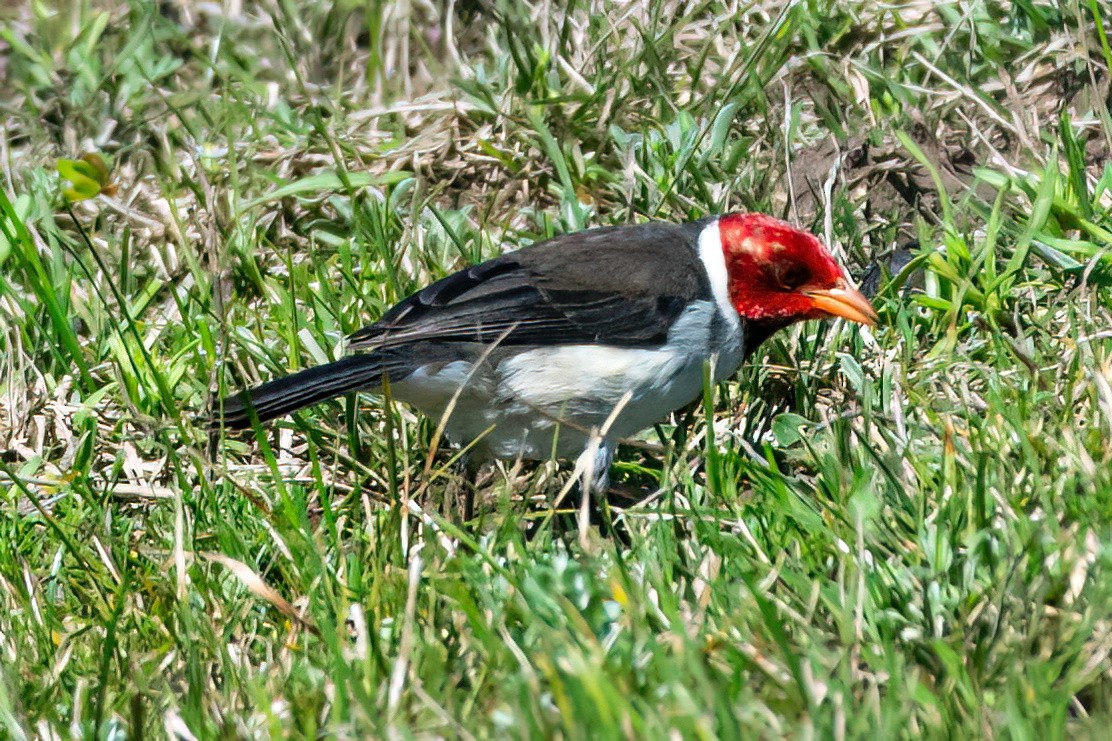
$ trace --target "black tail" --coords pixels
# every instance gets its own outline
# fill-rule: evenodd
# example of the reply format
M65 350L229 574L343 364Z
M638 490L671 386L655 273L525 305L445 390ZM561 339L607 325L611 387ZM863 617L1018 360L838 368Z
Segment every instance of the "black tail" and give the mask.
M252 426L250 410L254 412L260 424L294 411L353 391L380 387L384 370L382 359L373 354L348 356L333 362L301 371L292 375L279 378L224 399L222 416L219 411L213 416L213 426L219 426L222 419L224 427L234 429L246 429Z

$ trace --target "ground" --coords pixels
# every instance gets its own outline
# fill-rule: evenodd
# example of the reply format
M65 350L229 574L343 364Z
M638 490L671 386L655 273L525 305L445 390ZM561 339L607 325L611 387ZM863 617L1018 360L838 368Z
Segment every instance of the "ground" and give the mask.
M1100 738L1112 720L1112 152L1107 2L631 2L512 0L215 3L9 3L0 8L0 719L4 737L770 737ZM858 278L899 249L912 263L879 273L876 329L810 322L770 340L731 382L619 452L610 528L578 530L562 499L568 465L502 465L482 474L476 520L461 523L455 503L462 483L450 448L430 451L437 425L379 397L353 397L304 411L261 435L209 437L205 415L222 393L339 355L344 338L414 289L461 266L558 232L655 218L682 220L729 210L764 210L819 233Z

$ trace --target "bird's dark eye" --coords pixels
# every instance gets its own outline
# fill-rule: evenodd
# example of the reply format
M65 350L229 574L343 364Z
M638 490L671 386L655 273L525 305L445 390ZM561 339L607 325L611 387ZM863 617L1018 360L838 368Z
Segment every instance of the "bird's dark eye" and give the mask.
M810 273L807 268L799 265L787 265L780 270L777 276L778 281L781 287L788 290L793 290L805 284L810 278Z

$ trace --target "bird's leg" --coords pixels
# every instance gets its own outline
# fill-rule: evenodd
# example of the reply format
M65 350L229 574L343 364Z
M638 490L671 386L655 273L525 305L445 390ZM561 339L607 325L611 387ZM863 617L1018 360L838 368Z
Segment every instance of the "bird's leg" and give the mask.
M609 473L614 455L614 444L604 439L593 439L577 460L577 468L580 472L579 488L581 496L578 520L580 535L584 537L591 522L591 514L595 506L593 499L597 498L599 502L604 501L609 487Z
M444 514L450 517L459 516L462 523L468 523L474 516L474 503L479 471L481 464L468 452L460 456L452 465L456 475L456 479L446 492L444 504Z
M593 440L578 458L576 466L580 473L580 489L584 497L597 496L604 496L609 487L609 474L614 455L614 444L606 440L601 440L596 444Z
M583 463L594 465L596 468L589 480L587 474L589 469L586 465L580 481L580 488L584 494L581 500L581 507L578 513L578 523L581 534L587 525L596 525L602 535L628 546L630 542L629 533L623 525L614 521L610 501L613 493L610 488L609 472L617 448L613 442L605 442L595 452L592 445L583 455L594 454L594 463L584 460Z

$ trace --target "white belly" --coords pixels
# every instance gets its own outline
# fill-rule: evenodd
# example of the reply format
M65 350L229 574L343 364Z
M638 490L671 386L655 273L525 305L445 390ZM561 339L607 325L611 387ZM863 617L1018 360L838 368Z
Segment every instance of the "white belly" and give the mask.
M582 451L593 430L600 429L627 392L630 396L606 434L608 441L631 436L700 396L705 363L714 361L716 383L734 374L743 356L743 339L737 321L714 321L715 305L711 302L697 302L677 320L665 344L656 349L628 348L593 345L571 345L537 348L481 365L463 361L422 368L391 387L396 398L411 404L436 421L443 416L453 396L457 399L444 430L451 441L464 445L478 439L473 451L477 458L514 458L539 459L572 457Z

